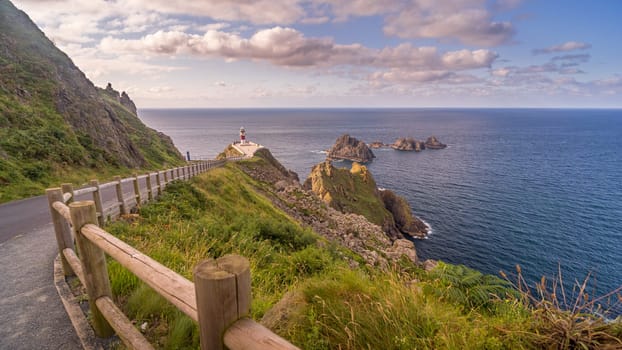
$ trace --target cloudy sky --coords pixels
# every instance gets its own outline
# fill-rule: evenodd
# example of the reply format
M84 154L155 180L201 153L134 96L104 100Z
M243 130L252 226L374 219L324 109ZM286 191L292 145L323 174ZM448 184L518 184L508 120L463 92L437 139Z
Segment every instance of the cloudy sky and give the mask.
M523 107L622 107L622 20L622 1L612 0L298 0L13 0L15 5L26 12L58 47L67 53L96 85L105 86L108 81L118 90L126 90L140 107Z

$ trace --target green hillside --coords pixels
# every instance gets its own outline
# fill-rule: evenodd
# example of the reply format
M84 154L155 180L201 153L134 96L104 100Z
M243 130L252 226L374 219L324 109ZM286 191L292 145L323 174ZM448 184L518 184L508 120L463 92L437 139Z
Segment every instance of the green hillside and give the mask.
M547 298L518 292L508 281L464 267L442 263L426 269L404 256L391 258L388 266L370 264L369 258L358 254L351 243L362 238L345 233L349 240L341 243L334 235L327 235L299 221L313 215L313 222L324 221L327 227L336 226L335 211L315 207L311 204L319 200L311 193L300 189L289 192L279 184L286 182L295 187L293 179L284 174L280 165L264 152L249 160L229 164L196 177L190 181L172 183L159 199L141 208L137 217L109 225L106 230L188 278L192 278L192 269L201 260L231 254L247 257L250 261L252 280L252 317L302 349L585 349L618 348L622 345L622 323L608 323L585 312L589 298L578 300L578 312L564 312L553 306ZM108 265L114 297L136 325L147 323L145 334L157 349L198 349L198 332L196 324L117 263L109 259ZM382 242L368 242L372 247L381 248ZM530 303L530 296L539 302Z
M181 163L183 159L169 137L147 127L137 117L134 104L125 93L120 94L110 87L106 90L95 87L73 63L69 57L57 48L36 26L26 14L16 9L9 1L0 0L0 202L42 193L46 186L64 181L81 182L95 175L100 178L116 173L125 174L137 169L154 169Z

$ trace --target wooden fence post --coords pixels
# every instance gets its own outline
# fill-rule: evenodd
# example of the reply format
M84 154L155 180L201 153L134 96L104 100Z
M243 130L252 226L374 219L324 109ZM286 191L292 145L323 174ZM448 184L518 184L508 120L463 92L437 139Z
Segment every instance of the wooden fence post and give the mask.
M153 198L153 190L151 180L151 173L147 173L146 182L148 199L150 202Z
M176 170L176 179L179 179L180 175L180 167L177 167Z
M116 190L117 198L118 203L119 201L119 211L120 215L125 215L128 213L127 208L125 202L123 190L122 185L122 178L119 176L115 176L114 179L117 183L115 186Z
M53 203L57 201L63 202L63 193L61 188L51 188L46 190L47 197L55 233L57 243L61 258L63 271L65 276L73 276L74 272L64 256L63 251L66 248L74 249L73 241L69 225L65 218L52 207Z
M94 179L90 181L90 186L94 187L97 189L92 193L94 204L95 202L96 211L98 214L98 222L99 226L104 226L105 222L106 221L104 216L102 199L101 197L99 181L95 179Z
M157 196L160 196L162 192L162 187L161 176L162 172L160 171L158 171L156 175L157 194Z
M86 279L85 283L89 300L89 304L92 318L93 328L97 336L105 338L110 336L115 332L96 306L96 300L100 297L105 296L112 297L104 252L98 247L82 235L81 229L84 225L89 224L97 225L97 217L95 205L92 201L80 201L69 204L71 218L73 223L75 237L80 253L80 258Z
M185 180L187 179L186 174L187 176L187 167L185 166L181 168L182 172L182 179Z
M141 204L141 199L140 188L139 183L138 174L134 174L134 179L133 183L135 195L136 205L138 208Z
M201 350L219 350L224 348L223 336L226 329L239 319L249 315L250 311L251 295L250 264L246 258L235 255L227 255L217 259L204 260L194 267L194 279L197 303L197 307L200 335Z

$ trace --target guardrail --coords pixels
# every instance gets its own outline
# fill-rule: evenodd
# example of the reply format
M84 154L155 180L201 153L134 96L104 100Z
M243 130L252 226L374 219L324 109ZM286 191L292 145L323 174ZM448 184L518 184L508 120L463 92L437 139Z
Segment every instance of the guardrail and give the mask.
M248 318L251 301L250 265L246 258L231 254L217 259L206 259L195 266L193 275L194 283L145 255L101 228L107 221L128 213L135 207L160 195L167 184L174 180L186 179L223 165L227 160L213 161L196 161L186 166L122 179L116 176L113 182L102 184L93 179L87 187L75 190L68 184L46 190L57 242L65 276L77 276L86 288L91 312L91 322L97 337L108 337L115 333L122 339L126 346L132 349L153 349L153 347L113 302L105 255L109 255L196 322L199 326L201 350L228 348L232 350L253 349L299 349L268 329ZM102 190L115 188L113 201L105 202ZM122 185L132 183L133 193L127 194ZM91 200L76 201L78 196L91 195ZM74 239L80 254L75 254Z

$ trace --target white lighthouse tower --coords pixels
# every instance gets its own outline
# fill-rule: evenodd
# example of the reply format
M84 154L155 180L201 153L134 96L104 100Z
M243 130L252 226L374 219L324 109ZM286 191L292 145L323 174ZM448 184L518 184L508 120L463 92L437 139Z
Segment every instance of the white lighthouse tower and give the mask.
M241 127L240 130L240 142L242 145L247 144L248 141L246 139L246 132L244 127Z

